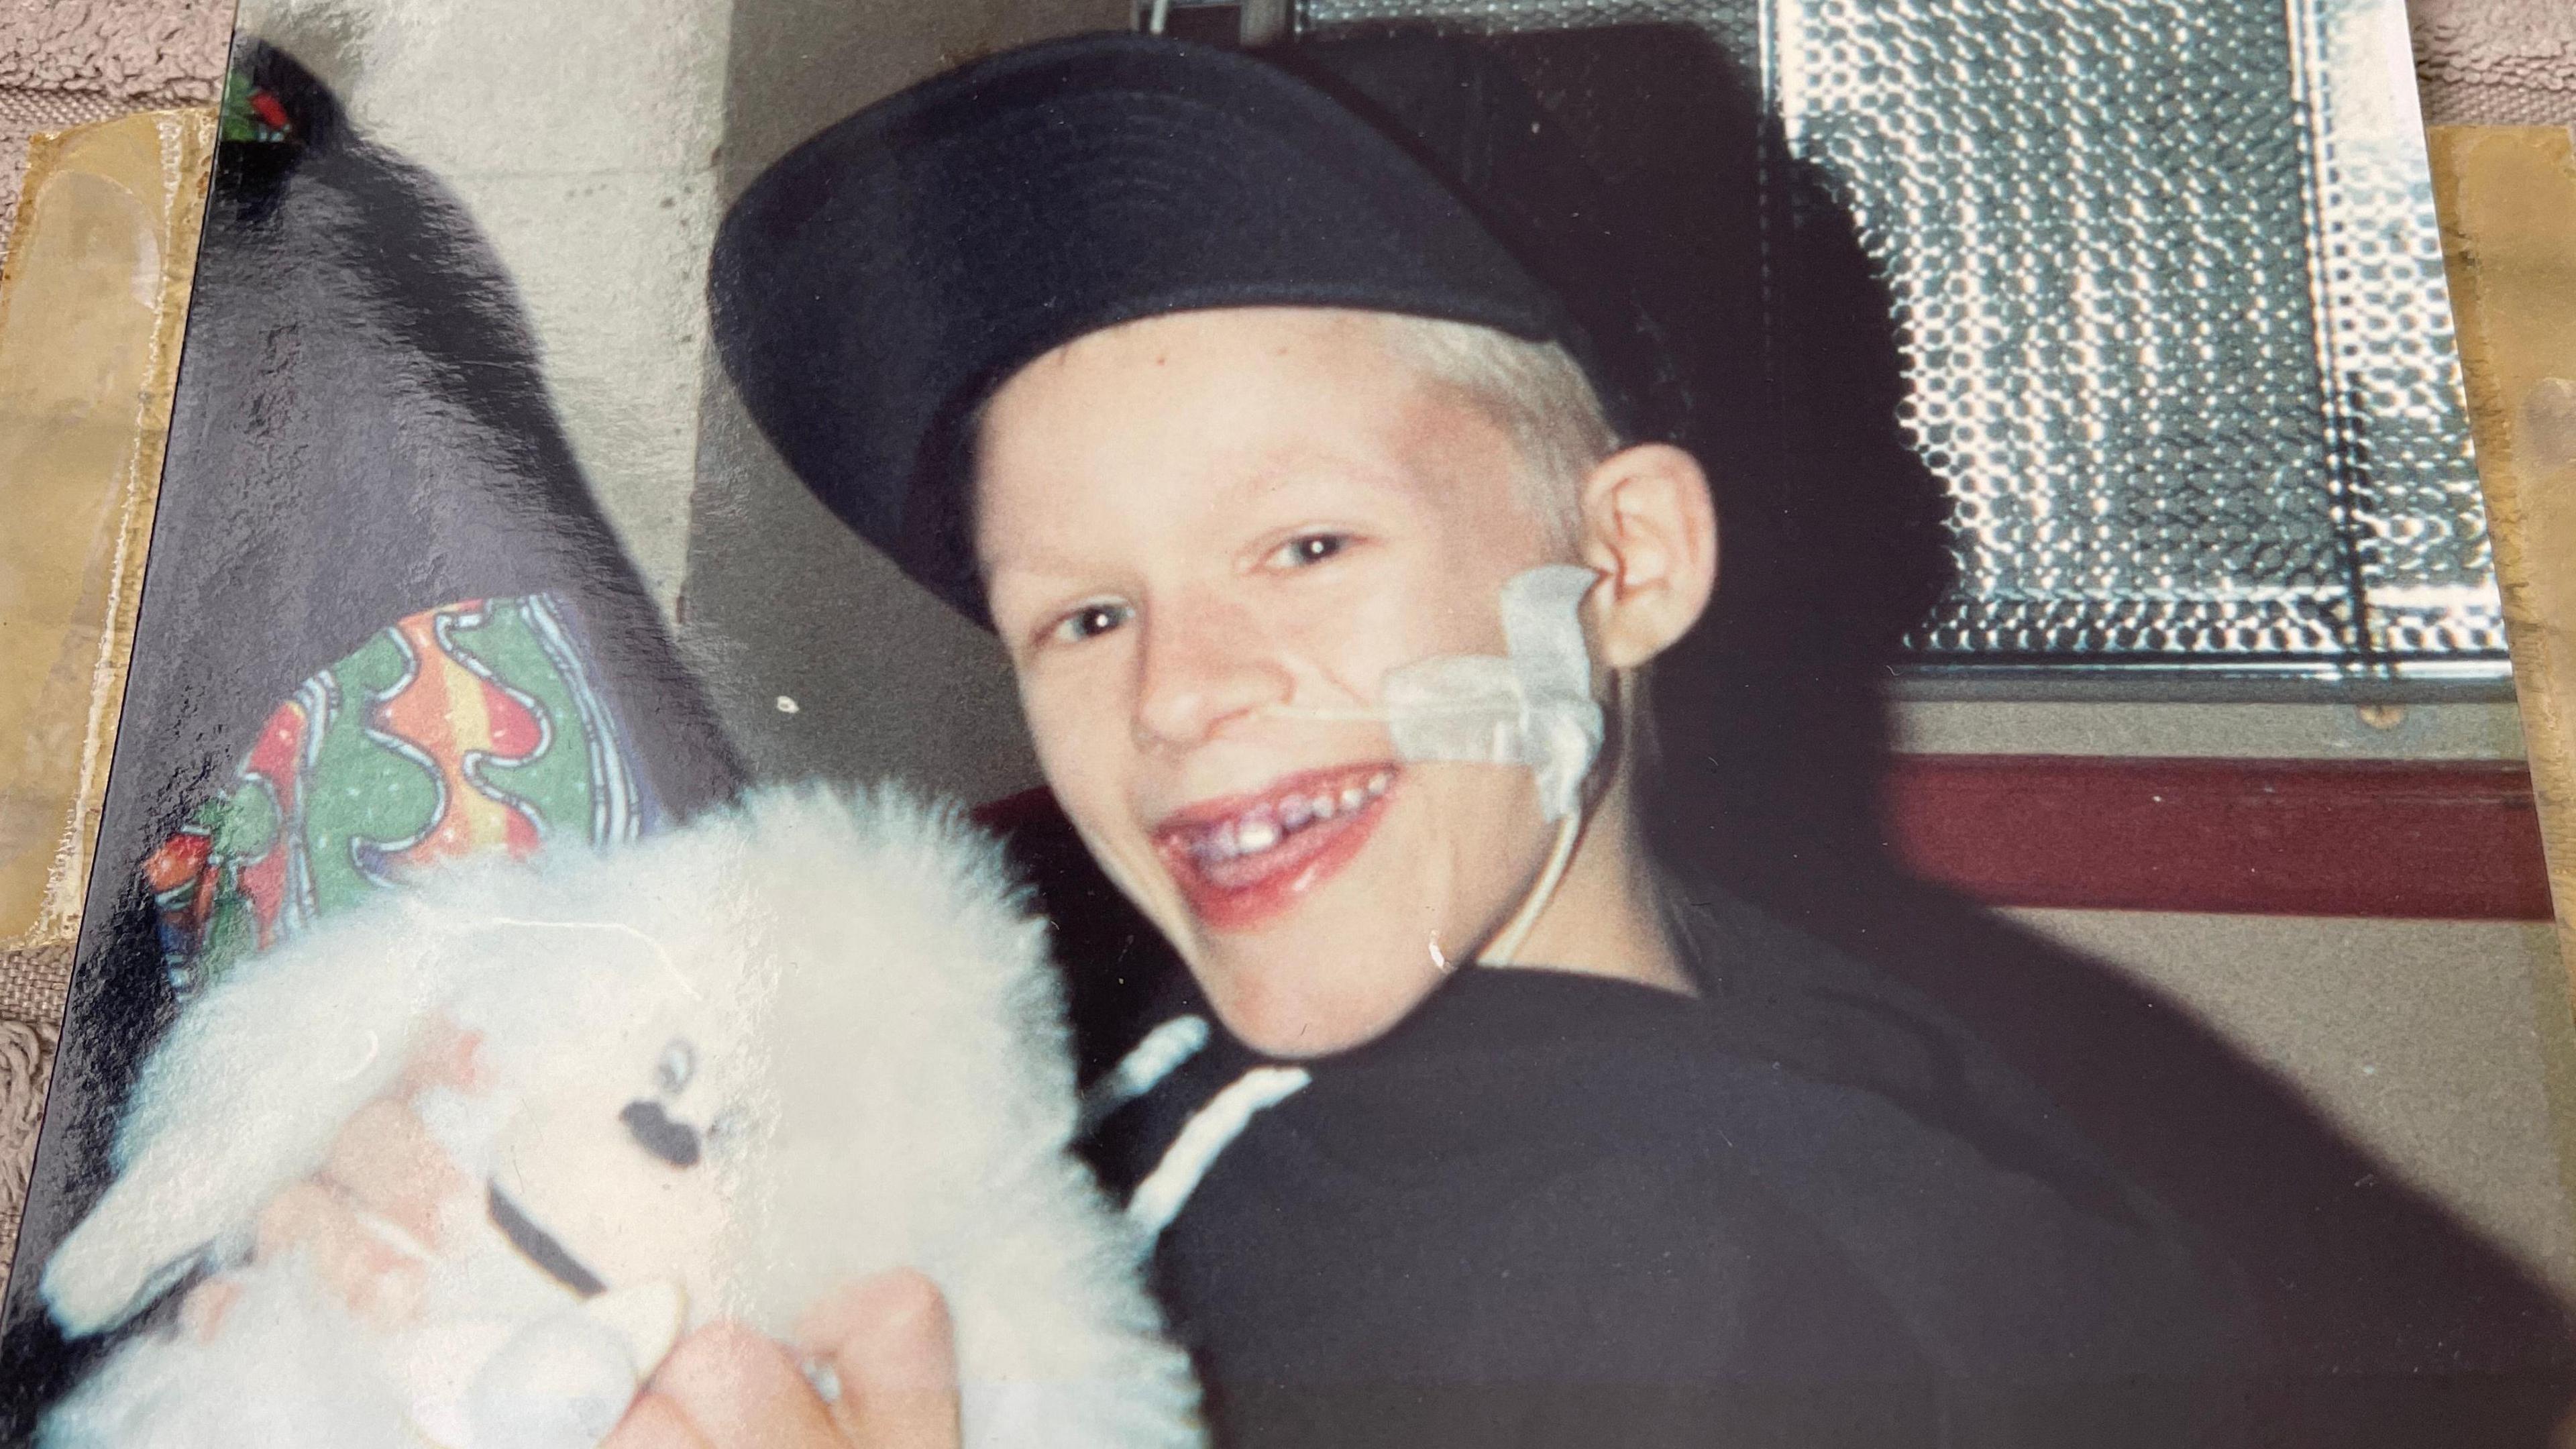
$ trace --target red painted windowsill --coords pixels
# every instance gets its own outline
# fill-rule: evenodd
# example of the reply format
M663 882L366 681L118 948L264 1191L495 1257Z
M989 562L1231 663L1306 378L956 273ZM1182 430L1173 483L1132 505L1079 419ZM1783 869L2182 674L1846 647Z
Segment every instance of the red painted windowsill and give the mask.
M1908 869L1991 904L2042 907L2415 918L2547 920L2552 908L2528 770L2519 762L2418 762L1911 755L1894 761L1884 789L1889 845Z

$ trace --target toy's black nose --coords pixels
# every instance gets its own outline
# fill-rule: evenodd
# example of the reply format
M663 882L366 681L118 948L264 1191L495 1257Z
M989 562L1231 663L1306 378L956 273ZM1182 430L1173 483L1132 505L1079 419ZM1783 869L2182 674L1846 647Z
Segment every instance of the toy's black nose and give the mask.
M620 1118L639 1145L654 1156L676 1167L685 1168L694 1166L700 1158L700 1138L696 1130L669 1117L657 1102L637 1100L629 1103L620 1113Z

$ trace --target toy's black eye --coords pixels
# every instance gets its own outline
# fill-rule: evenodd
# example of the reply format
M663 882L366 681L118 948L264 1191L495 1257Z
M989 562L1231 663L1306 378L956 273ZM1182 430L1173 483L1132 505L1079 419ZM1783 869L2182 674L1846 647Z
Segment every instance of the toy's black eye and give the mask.
M676 1095L685 1089L694 1074L694 1049L686 1039L675 1039L664 1048L656 1065L654 1078L657 1089L666 1095Z
M698 1131L669 1117L657 1102L633 1101L620 1112L620 1119L641 1147L655 1157L675 1167L686 1168L694 1166L700 1158L701 1146Z

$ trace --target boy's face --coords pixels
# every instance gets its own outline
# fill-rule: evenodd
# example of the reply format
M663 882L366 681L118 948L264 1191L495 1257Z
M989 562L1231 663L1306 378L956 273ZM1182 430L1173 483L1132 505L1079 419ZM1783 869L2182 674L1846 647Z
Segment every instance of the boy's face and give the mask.
M1536 564L1573 558L1525 503L1513 440L1474 399L1427 378L1387 346L1381 319L1363 313L1267 308L1177 313L1093 333L1025 367L991 398L979 440L975 512L992 616L1012 659L1042 768L1061 803L1105 868L1171 939L1230 1028L1256 1048L1303 1056L1359 1044L1393 1025L1507 922L1541 871L1553 837L1526 769L1396 760L1383 724L1344 717L1376 704L1387 671L1437 654L1504 654L1498 599L1506 579Z

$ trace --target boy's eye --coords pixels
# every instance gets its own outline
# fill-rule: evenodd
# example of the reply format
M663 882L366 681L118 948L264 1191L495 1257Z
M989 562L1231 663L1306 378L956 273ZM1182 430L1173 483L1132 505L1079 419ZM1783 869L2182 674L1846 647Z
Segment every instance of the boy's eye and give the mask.
M1303 534L1280 546L1272 556L1273 563L1292 568L1309 566L1335 556L1348 548L1353 540L1347 535L1330 533Z
M1124 624L1131 613L1126 605L1111 603L1094 603L1081 606L1058 619L1052 631L1056 638L1066 642L1078 642L1110 631Z

